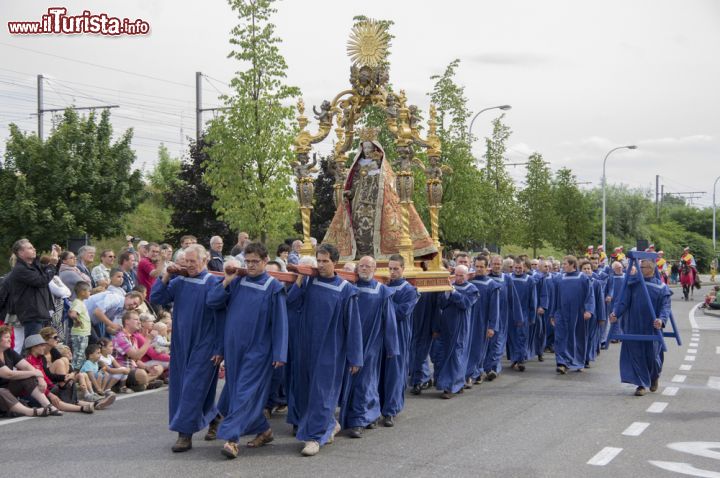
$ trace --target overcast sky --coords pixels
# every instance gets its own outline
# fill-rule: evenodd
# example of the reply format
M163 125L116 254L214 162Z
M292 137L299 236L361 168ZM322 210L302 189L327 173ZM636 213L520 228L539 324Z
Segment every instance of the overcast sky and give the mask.
M457 81L464 86L472 111L500 104L513 105L505 120L512 130L507 158L511 162L522 162L534 151L540 152L553 168L571 167L587 188L600 185L603 157L612 147L637 143L637 151L619 150L608 159L607 182L654 189L656 173L668 192L705 191L695 204L711 206L713 181L720 171L720 2L695 0L601 1L388 1L286 0L277 3L276 32L283 40L281 51L289 64L288 83L300 87L307 106L329 99L347 86L350 61L344 49L354 14L395 21L391 54L391 81L396 88L405 88L410 102L427 109L433 74L441 73L452 59L461 59ZM163 141L176 156L186 153L186 137L195 135L195 71L209 75L203 82L204 107L218 106L218 92L224 92L239 63L227 58L229 33L237 20L226 1L115 0L53 1L0 0L3 23L0 41L0 150L3 154L10 120L26 131L37 131L36 74L45 75L45 108L119 104L112 114L116 132L134 126L138 167L148 170L157 158L157 146ZM8 34L6 21L37 20L52 6L65 6L72 15L86 11L148 21L151 34L137 37L69 36L56 35L24 36ZM489 134L497 110L482 113L472 130L480 139ZM523 166L511 168L514 177L522 181ZM483 141L477 141L473 152L482 156ZM45 134L51 129L50 115L46 113Z

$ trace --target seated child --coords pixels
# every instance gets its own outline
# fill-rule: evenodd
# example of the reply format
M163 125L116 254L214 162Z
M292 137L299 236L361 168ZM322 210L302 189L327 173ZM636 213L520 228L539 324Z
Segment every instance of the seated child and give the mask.
M99 344L91 344L86 347L85 353L86 359L79 372L86 373L91 383L94 390L107 396L112 395L109 385L111 379L110 374L104 371L100 370L99 363L101 355L101 350ZM89 397L86 395L85 399L89 401L95 401L102 397L97 394L91 394L95 397Z
M119 388L119 392L125 394L133 393L133 390L127 387L126 381L131 370L127 367L122 367L117 361L113 355L113 345L111 340L107 338L102 338L99 342L101 353L99 364L102 368L102 370L110 374L111 379L109 383L109 388L113 388L117 383Z
M168 328L166 324L162 322L156 322L153 326L153 330L151 331L152 341L152 345L157 353L170 354L170 342L168 338Z

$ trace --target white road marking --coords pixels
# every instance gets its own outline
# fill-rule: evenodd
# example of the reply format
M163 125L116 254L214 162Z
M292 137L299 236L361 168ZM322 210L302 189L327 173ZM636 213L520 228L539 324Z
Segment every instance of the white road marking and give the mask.
M702 457L720 460L720 451L713 451L716 449L720 449L720 442L699 442L679 442L669 443L667 447L674 450Z
M662 395L669 396L675 396L680 388L676 387L668 386L663 390Z
M598 466L602 466L606 465L616 457L623 449L621 448L609 447L605 447L587 462L587 464Z
M703 478L720 478L720 473L707 470L699 469L687 463L656 461L650 460L649 463L660 468L673 472Z
M651 424L646 422L634 422L626 429L622 433L622 435L629 436L638 436L643 433L643 431Z
M698 303L690 310L689 315L689 319L693 332L697 332L698 326L697 322L695 318L695 312L699 306L700 304Z
M697 356L692 355L688 355L683 359L686 361L695 361L696 357Z
M720 377L710 376L708 380L708 387L711 388L720 390Z
M668 404L667 402L653 402L648 408L645 412L652 413L661 413L664 411Z
M716 346L716 354L720 354L720 346Z
M674 375L671 381L677 383L682 383L685 381L686 377L686 375Z
M691 354L695 354L697 353L697 349L689 348L691 349L688 349L686 353Z
M679 370L684 371L689 371L692 369L692 365L690 364L682 364L681 366L680 364Z
M132 394L128 394L116 395L116 401L123 400L129 398L137 397L158 392L163 391L168 391L168 387L161 387L156 389L143 391L144 392L137 392ZM32 419L37 417L19 417L17 418L0 420L0 426L12 424Z

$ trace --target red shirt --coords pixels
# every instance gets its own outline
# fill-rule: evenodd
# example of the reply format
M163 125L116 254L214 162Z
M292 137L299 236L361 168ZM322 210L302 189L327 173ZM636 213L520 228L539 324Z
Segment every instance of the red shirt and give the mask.
M155 266L148 257L144 257L138 262L137 273L138 283L139 283L146 287L146 298L149 299L150 295L151 289L157 278L150 275L151 272L155 270Z

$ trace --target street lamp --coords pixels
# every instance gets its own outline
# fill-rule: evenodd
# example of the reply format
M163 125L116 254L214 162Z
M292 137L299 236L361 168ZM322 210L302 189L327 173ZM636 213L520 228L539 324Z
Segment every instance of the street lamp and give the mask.
M637 149L637 145L625 145L627 146L622 146L611 149L605 156L603 163L602 186L603 197L602 200L602 242L603 250L606 250L606 162L611 153L617 150L622 149Z
M713 193L713 235L712 233L713 241L713 251L715 252L717 251L716 244L716 188L717 184L720 179L720 175L714 180Z
M469 127L468 134L469 141L472 145L472 131L473 125L477 117L482 113L489 110L495 109L499 109L504 111L509 110L512 108L510 105L502 105L498 106L495 106L482 109L475 114L472 119Z

